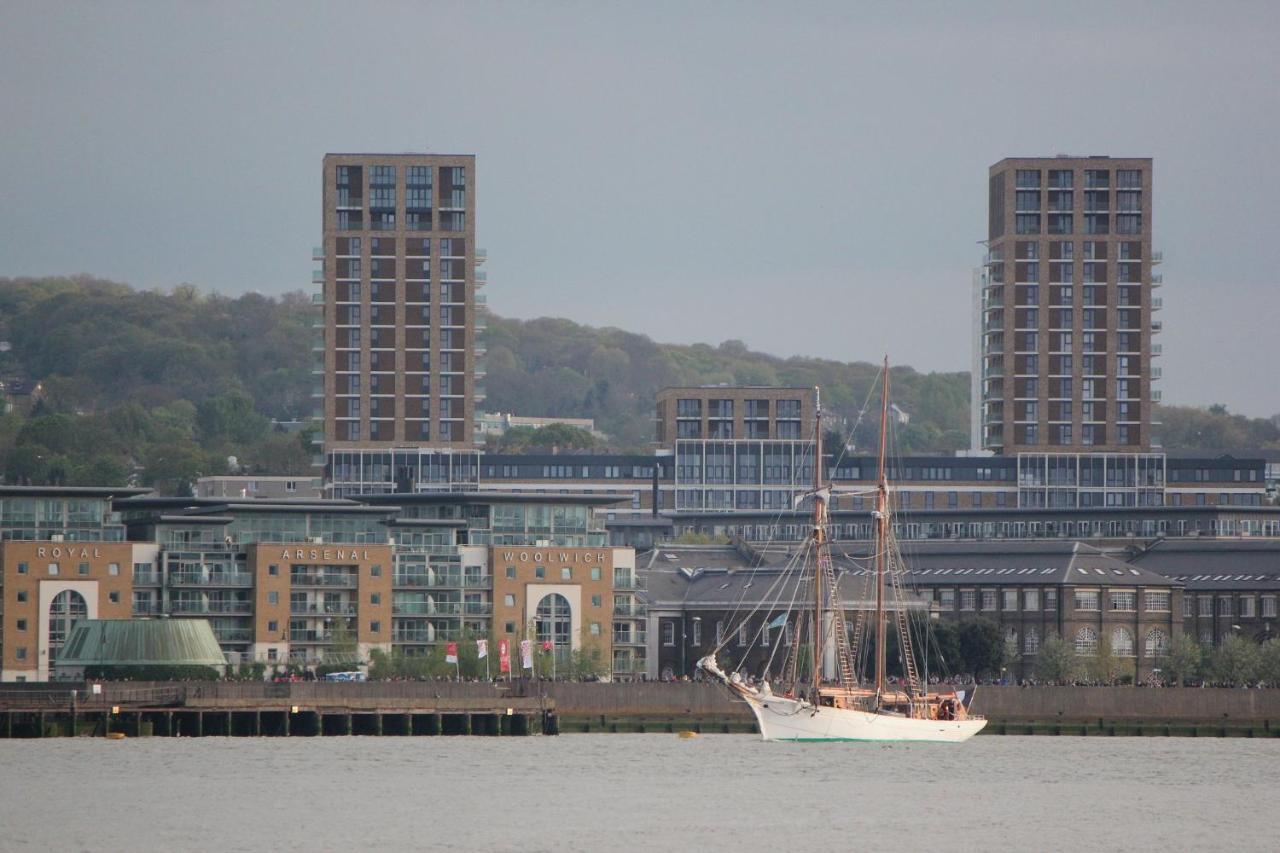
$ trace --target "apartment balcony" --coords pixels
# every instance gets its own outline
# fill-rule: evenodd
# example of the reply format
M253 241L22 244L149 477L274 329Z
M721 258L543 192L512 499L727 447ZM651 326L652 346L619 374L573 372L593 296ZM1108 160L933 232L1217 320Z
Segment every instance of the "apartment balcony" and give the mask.
M314 262L323 262L325 255L323 247L313 247L312 252L312 258Z
M468 616L491 616L493 611L492 604L488 602L466 602L463 608L463 615Z
M1161 297L1153 297L1151 301L1151 306L1152 310L1161 310L1163 307L1163 301Z
M630 577L632 578L615 579L613 585L613 589L619 591L628 591L643 590L647 588L643 578L637 577Z
M1162 274L1155 273L1151 275L1151 286L1156 287L1162 286L1163 280Z
M407 643L430 643L457 640L461 637L461 631L454 629L437 628L434 632L401 630L392 632L392 642Z
M317 305L322 306L325 304L325 301L323 293L312 293L311 296L311 301L313 305Z
M1156 320L1151 320L1151 331L1154 333L1158 333L1162 331L1163 327L1162 321Z
M1151 379L1156 380L1162 379L1163 373L1163 368L1158 366L1151 368Z
M291 615L298 616L354 616L358 614L355 603L333 604L316 603L306 604L291 603L290 610Z
M624 645L645 646L647 642L647 631L635 631L625 632L615 631L613 635L613 643L615 646Z
M329 587L354 588L358 585L356 575L291 574L290 579L292 587Z
M453 616L462 615L464 605L460 602L440 602L438 603L393 603L393 615L400 616Z
M485 263L487 260L487 249L481 248L477 248L474 252L474 264L479 265Z
M1153 266L1163 263L1163 251L1153 251L1151 254L1151 263Z
M253 636L252 631L244 629L228 629L220 630L214 627L214 633L217 640L220 644L240 644L252 642Z
M163 606L158 602L152 602L142 603L134 602L132 610L132 615L136 617L143 616L155 616L163 614Z
M321 268L321 270L313 270L312 283L324 283L324 272Z
M248 573L217 573L205 575L197 573L170 573L168 583L172 586L211 586L234 587L251 587L253 583L252 575Z
M1151 398L1152 402L1160 402L1162 398L1162 392L1159 390L1151 390Z
M333 642L333 633L317 630L290 630L289 637L290 642L299 643L313 643L317 644Z
M487 283L487 271L481 270L473 270L473 277L478 286L483 283Z
M247 601L240 601L222 602L218 601L204 602L179 600L170 602L170 613L175 615L204 614L232 614L247 615L252 613L252 603Z
M1162 351L1163 349L1162 344L1152 344L1150 349L1152 357L1162 355Z
M133 574L132 581L134 586L160 585L161 581L161 576L158 572L146 573L138 572Z
M644 605L634 604L632 605L615 605L613 609L613 615L617 617L641 617L647 615L647 609Z

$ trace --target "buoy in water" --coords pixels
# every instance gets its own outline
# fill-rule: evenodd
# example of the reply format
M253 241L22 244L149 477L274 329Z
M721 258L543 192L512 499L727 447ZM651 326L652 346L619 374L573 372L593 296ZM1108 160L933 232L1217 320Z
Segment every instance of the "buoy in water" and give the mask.
M682 739L687 739L694 738L698 736L697 732L689 730L684 730L679 732L679 737Z

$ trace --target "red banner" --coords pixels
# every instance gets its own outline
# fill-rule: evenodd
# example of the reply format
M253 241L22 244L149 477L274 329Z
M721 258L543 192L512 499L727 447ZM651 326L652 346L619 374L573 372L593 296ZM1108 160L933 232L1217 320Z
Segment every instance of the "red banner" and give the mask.
M446 662L455 664L458 663L458 650L456 642L449 642L446 647L446 654L445 658Z
M508 639L499 639L499 647L500 673L510 673L511 669L510 647Z
M542 642L542 652L548 652L552 651L552 643L549 639Z

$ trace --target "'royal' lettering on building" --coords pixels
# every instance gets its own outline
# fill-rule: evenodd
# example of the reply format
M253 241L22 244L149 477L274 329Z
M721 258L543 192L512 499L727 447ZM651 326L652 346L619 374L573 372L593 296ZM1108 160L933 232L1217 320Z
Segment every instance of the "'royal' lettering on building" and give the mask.
M55 546L51 548L37 547L37 556L43 558L51 557L56 559L64 557L71 559L78 558L84 559L101 557L99 548L73 547L67 547Z

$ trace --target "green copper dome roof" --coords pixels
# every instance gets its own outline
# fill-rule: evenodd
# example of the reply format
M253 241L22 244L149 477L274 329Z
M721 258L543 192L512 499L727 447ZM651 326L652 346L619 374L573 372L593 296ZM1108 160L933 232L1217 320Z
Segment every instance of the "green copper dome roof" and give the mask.
M82 619L76 622L57 658L57 666L183 665L222 666L227 662L208 621L203 619L129 619L95 620Z

